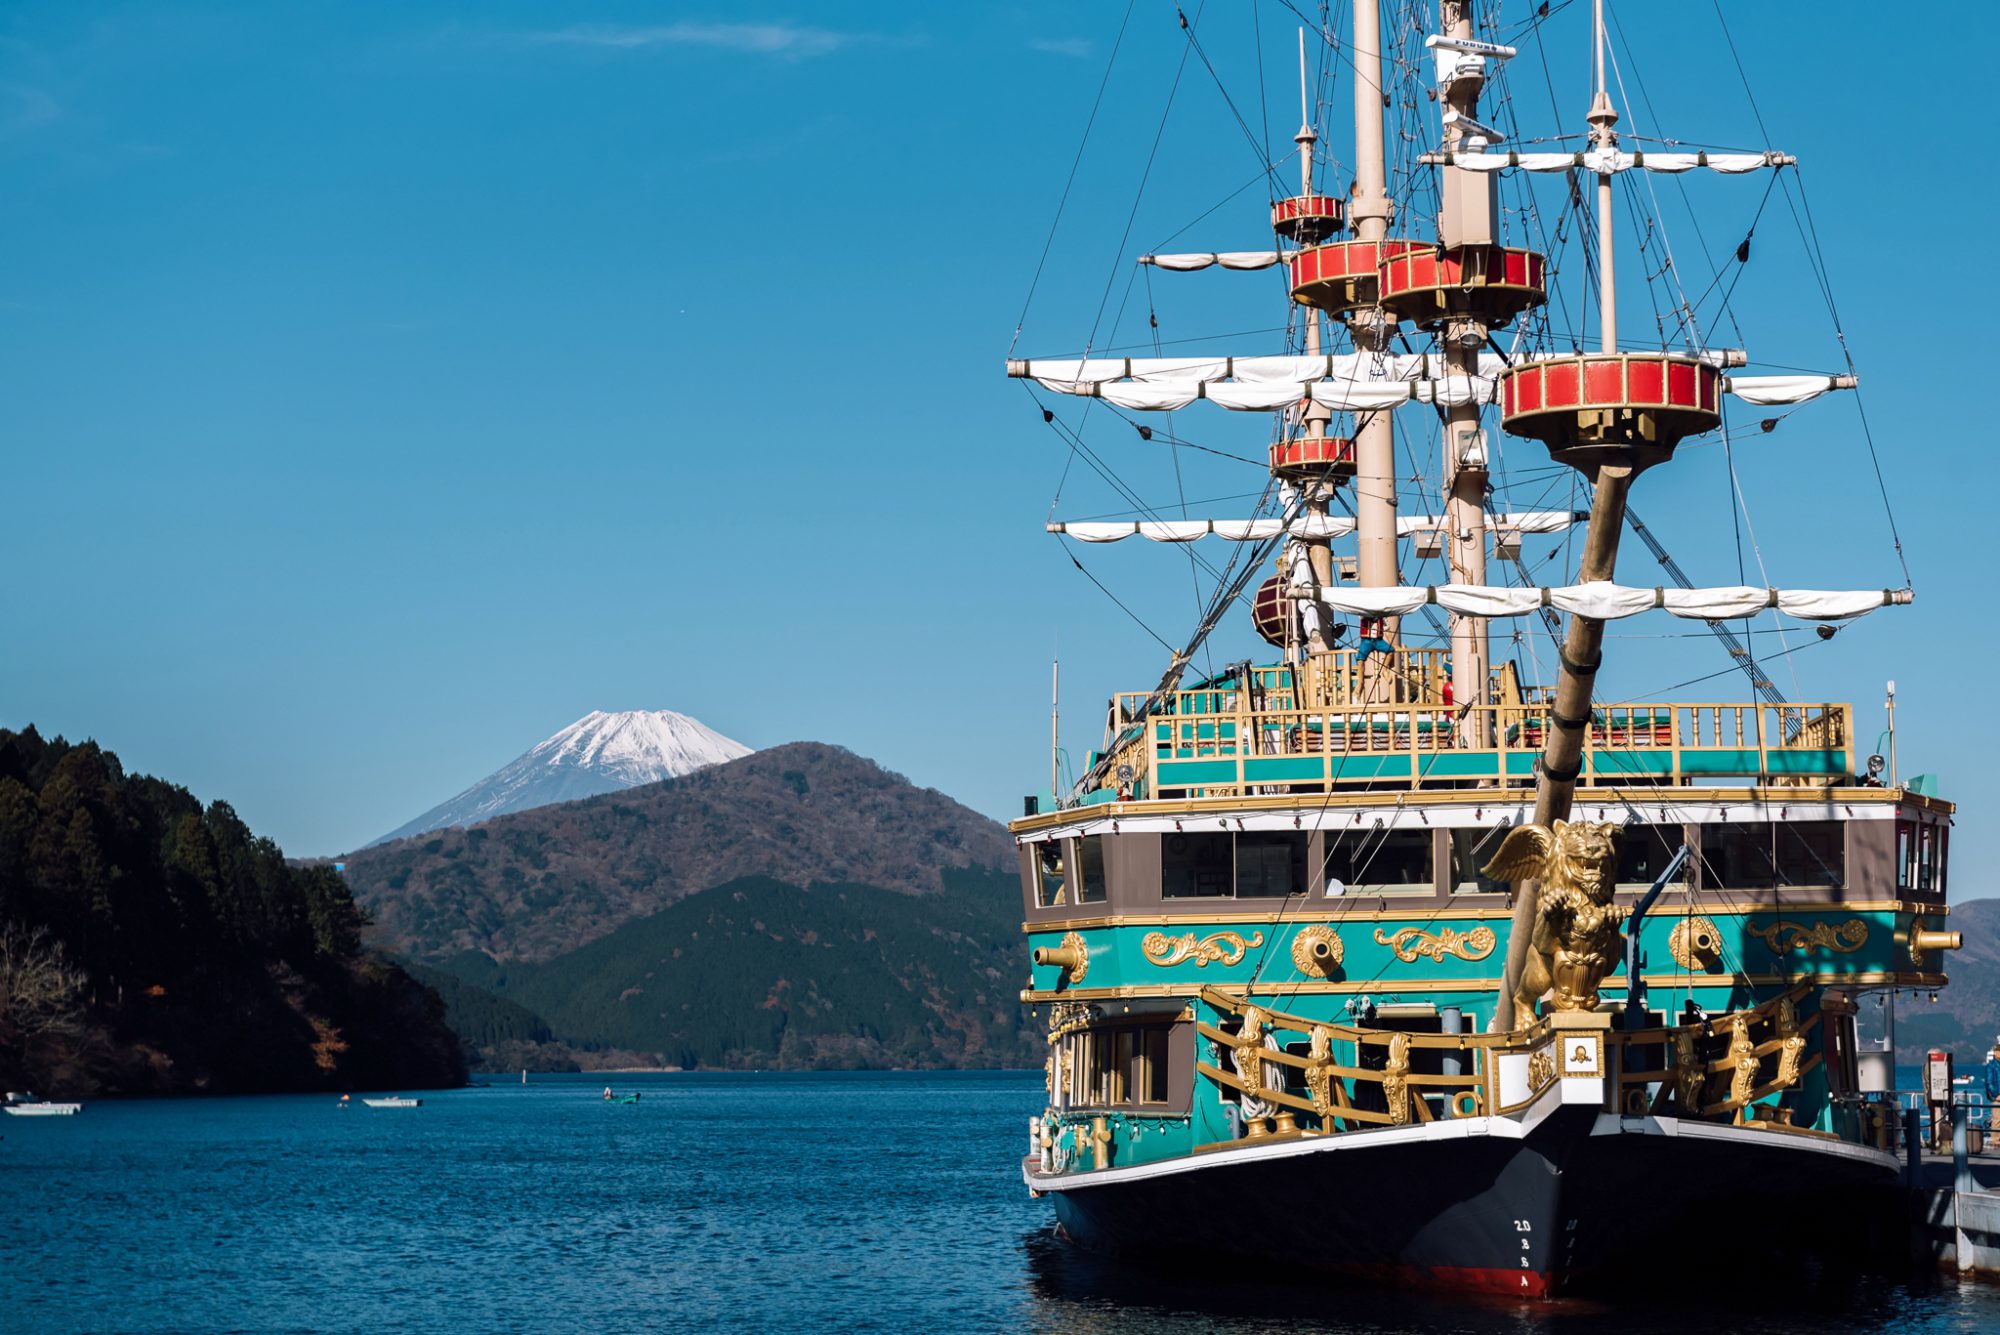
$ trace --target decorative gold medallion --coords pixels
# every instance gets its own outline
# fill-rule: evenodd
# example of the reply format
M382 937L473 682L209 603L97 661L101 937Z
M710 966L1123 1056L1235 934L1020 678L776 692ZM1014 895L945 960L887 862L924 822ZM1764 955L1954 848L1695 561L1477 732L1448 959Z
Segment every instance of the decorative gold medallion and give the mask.
M1295 967L1300 973L1323 979L1330 979L1335 975L1344 958L1344 946L1337 932L1327 925L1311 925L1300 930L1294 937L1291 948L1291 955Z
M1248 949L1261 946L1265 940L1260 930L1246 940L1239 932L1221 931L1203 938L1191 931L1175 937L1155 931L1147 933L1140 943L1142 952L1149 961L1161 967L1172 966L1193 957L1198 968L1204 968L1213 961L1231 966L1240 963Z
M1436 933L1417 927L1404 927L1391 935L1376 927L1373 935L1376 943L1389 946L1397 958L1404 962L1413 962L1420 954L1439 964L1447 954L1468 961L1479 961L1490 955L1498 940L1491 928L1482 925L1462 934L1450 926Z
M1764 928L1746 920L1746 932L1761 938L1773 952L1781 954L1793 951L1808 953L1815 949L1824 949L1830 952L1853 953L1866 944L1869 934L1868 922L1853 917L1840 925L1818 920L1809 926L1781 920Z
M1690 972L1713 972L1720 967L1721 939L1720 931L1711 919L1698 915L1682 919L1673 927L1668 944L1670 954L1683 970Z

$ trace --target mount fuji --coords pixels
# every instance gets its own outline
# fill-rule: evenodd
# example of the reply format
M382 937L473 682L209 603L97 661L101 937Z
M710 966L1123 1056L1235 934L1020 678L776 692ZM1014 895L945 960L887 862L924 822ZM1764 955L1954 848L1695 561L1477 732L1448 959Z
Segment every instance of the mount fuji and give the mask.
M687 715L664 711L592 712L471 787L371 843L369 847L447 827L476 824L504 814L613 792L678 776L750 754L753 749L716 732Z

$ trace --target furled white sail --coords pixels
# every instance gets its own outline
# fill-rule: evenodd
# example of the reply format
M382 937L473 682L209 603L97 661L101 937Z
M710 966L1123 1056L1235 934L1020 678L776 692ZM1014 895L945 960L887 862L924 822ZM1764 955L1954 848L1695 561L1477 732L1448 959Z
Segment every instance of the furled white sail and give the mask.
M1216 266L1234 270L1258 270L1272 267L1291 258L1295 252L1267 251L1240 251L1236 252L1205 252L1141 255L1138 262L1173 271L1194 271Z
M1276 412L1308 400L1335 411L1362 412L1394 408L1413 401L1447 406L1493 403L1506 362L1494 352L1479 355L1476 376L1448 375L1438 354L1375 355L1370 353L1203 358L1114 358L1009 360L1009 376L1032 379L1051 392L1097 398L1131 411L1174 411L1204 399L1229 410ZM1831 390L1856 387L1854 375L1725 376L1724 390L1748 404L1766 406L1803 404ZM1717 367L1741 364L1741 353L1718 349L1700 356Z
M1594 174L1611 174L1636 169L1675 175L1701 167L1725 174L1736 174L1796 164L1796 157L1782 153L1632 152L1596 148L1578 152L1439 152L1423 154L1425 164L1448 165L1466 170L1490 172L1508 168L1547 173L1578 169Z
M1525 615L1546 607L1598 620L1620 619L1651 610L1662 610L1681 618L1709 620L1743 618L1770 608L1804 620L1840 620L1861 616L1881 606L1908 604L1913 598L1908 589L1876 589L1856 591L1786 590L1740 586L1689 590L1624 586L1608 582L1590 582L1573 586L1516 588L1456 584L1378 588L1341 586L1322 589L1318 600L1336 610L1367 616L1404 615L1430 603L1461 614L1495 618Z
M1159 542L1181 543L1212 535L1232 541L1265 541L1284 533L1300 539L1328 539L1347 536L1355 532L1356 522L1351 516L1304 515L1287 524L1278 519L1166 521L1094 521L1050 522L1046 530L1090 543L1107 543L1137 537ZM1532 511L1485 516L1487 529L1505 533L1552 533L1588 519L1587 511ZM1400 516L1397 521L1398 536L1406 537L1437 530L1447 521L1433 515Z

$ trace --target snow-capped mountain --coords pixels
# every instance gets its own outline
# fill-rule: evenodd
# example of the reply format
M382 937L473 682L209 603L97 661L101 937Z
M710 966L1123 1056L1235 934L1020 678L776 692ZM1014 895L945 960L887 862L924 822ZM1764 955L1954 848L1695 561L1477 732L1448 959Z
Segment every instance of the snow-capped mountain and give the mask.
M371 842L371 846L445 827L470 825L509 813L598 795L670 778L749 754L753 749L715 732L689 716L663 711L594 712L566 727L498 771L403 826Z

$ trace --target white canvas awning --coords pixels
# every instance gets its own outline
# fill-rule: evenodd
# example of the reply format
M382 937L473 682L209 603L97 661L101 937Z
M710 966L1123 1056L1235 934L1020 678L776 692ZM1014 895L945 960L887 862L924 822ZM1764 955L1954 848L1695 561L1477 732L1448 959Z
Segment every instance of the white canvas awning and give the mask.
M1141 255L1138 262L1173 271L1193 271L1214 267L1236 270L1259 270L1273 267L1292 258L1295 252L1270 250L1266 251L1205 252Z

